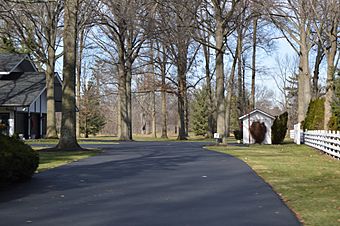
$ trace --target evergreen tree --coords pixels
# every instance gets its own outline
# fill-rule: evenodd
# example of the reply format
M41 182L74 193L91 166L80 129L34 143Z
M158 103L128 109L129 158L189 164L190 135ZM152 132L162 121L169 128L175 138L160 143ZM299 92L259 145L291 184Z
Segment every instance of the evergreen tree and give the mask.
M284 88L286 95L286 109L288 113L288 128L293 128L294 124L298 123L298 115L296 110L298 107L298 75L296 74L294 74L287 79L287 84Z
M280 144L283 142L286 135L287 129L288 114L289 113L285 112L284 113L276 117L271 128L272 144Z
M196 135L206 135L208 130L208 118L209 114L207 101L206 100L208 97L207 89L203 88L198 90L194 93L194 99L192 105L192 127L195 134Z
M98 87L95 81L90 80L84 88L83 94L80 103L81 103L80 110L80 130L87 138L90 134L95 135L106 125L105 118L100 109L100 98L98 90Z
M340 130L340 72L339 70L337 78L335 79L334 86L335 87L334 98L332 106L332 116L329 122L329 129L334 130Z
M319 98L311 101L310 102L303 126L303 129L312 130L323 130L324 128L324 105L325 99L323 98Z

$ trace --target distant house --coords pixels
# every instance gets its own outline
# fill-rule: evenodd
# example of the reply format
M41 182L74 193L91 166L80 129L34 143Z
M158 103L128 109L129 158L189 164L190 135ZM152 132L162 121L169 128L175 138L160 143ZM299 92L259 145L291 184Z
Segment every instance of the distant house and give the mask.
M46 88L46 78L44 72L39 72L27 54L0 54L0 132L12 136L14 133L26 138L41 138L45 136L46 132L47 95ZM62 83L57 73L56 72L54 81L55 87L54 91L56 112L61 112L61 99Z
M258 109L255 109L248 114L244 115L239 118L239 120L241 120L243 127L243 143L246 144L253 144L256 142L255 141L251 135L249 129L251 126L253 122L258 122L263 123L266 127L266 131L265 138L262 144L270 144L272 143L271 138L271 128L273 124L275 117L265 112Z

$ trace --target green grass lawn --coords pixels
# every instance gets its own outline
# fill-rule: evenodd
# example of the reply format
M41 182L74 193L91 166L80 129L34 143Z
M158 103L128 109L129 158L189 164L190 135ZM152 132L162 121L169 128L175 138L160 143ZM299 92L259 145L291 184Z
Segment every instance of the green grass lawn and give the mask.
M97 139L91 138L84 138L78 139L78 143L81 144L118 144L118 140L111 137L111 139L105 138L106 139L95 138ZM25 140L25 143L28 144L46 144L53 145L53 144L57 145L59 141L58 139L33 139L29 140Z
M119 142L118 137L112 136L91 136L88 138L79 138L78 141L79 144L116 144ZM158 134L157 138L155 138L151 135L147 135L135 134L133 136L133 140L136 141L177 141L177 136L173 135L169 135L168 139L163 138L159 137L162 135ZM58 143L58 139L33 139L31 140L26 140L25 143L30 144L56 144ZM193 134L189 134L188 140L185 141L194 142L214 142L214 139L208 139L203 136L196 136ZM231 140L235 141L234 139Z
M39 152L40 161L39 166L37 170L39 172L43 171L63 165L82 159L90 157L91 157L101 152L97 150L89 151L47 151L49 152L44 151L40 151L38 150L45 148L43 147L34 147L33 149Z
M283 199L287 204L297 215L305 225L326 226L331 226L340 225L340 161L323 154L307 146L303 145L298 146L294 144L286 144L282 145L252 145L249 147L237 147L233 146L223 147L208 147L208 149L225 153L230 154L244 161L262 177L266 182L270 184L273 188Z

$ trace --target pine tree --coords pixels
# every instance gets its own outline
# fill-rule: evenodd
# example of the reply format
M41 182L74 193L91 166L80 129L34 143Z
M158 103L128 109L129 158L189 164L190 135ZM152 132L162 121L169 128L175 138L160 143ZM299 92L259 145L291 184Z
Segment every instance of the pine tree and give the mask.
M80 103L81 101L80 112L80 131L88 138L89 134L96 135L105 125L106 124L104 115L101 113L100 106L100 99L98 91L96 82L91 80L90 80L84 88L83 96L82 97Z
M303 128L309 130L323 130L324 128L324 112L325 110L324 105L325 99L323 98L317 98L319 99L312 100L309 105L308 110L306 115L305 120L303 124Z
M203 88L199 90L194 93L194 99L192 105L192 124L193 130L196 135L206 135L208 130L208 118L209 114L207 102L206 100L208 97L207 89Z
M288 128L292 128L294 124L296 124L298 121L298 115L296 110L298 107L298 76L297 74L293 74L295 75L289 77L287 80L287 85L284 89L286 93L286 102L287 100L286 106L288 114Z
M289 113L285 112L280 115L276 117L271 128L272 145L273 144L280 144L283 142L286 135L287 129L288 114Z

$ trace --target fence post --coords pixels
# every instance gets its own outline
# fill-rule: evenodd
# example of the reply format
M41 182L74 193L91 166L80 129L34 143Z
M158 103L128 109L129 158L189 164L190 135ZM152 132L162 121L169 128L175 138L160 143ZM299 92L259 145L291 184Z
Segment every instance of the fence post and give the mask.
M299 124L295 124L294 127L294 142L299 145L301 144L301 131L300 129L301 123L297 123Z

